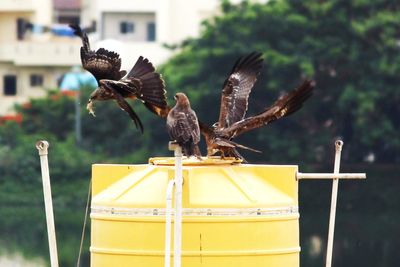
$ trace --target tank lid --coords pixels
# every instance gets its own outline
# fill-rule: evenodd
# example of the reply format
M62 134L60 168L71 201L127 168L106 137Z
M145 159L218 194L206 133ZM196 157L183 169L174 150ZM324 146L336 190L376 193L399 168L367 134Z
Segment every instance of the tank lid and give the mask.
M212 157L202 157L201 160L194 157L189 157L191 158L184 157L182 158L182 162L184 166L198 166L219 165L232 165L239 164L243 161L241 159L237 159L233 157L227 157L223 159L222 160L219 156L216 156ZM173 157L151 157L153 158L149 158L149 164L155 165L168 166L173 166L175 163L175 158Z

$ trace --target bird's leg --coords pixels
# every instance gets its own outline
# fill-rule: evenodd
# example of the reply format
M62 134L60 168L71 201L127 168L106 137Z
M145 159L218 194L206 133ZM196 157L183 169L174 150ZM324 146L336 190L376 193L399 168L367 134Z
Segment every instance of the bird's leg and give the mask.
M213 154L213 152L212 148L207 148L207 157L211 157Z
M202 160L201 156L201 152L197 144L196 146L195 144L194 149L194 153L196 157L198 160Z

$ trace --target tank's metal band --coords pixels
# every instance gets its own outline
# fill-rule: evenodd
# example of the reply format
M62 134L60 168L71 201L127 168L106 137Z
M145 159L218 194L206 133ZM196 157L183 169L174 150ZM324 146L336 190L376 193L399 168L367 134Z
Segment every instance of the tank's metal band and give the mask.
M182 256L185 257L232 257L255 256L265 256L287 254L297 254L301 251L301 247L295 246L297 247L291 247L278 249L248 250L231 250L209 251L204 250L200 251L182 251ZM164 256L165 251L159 251L147 250L149 251L141 250L120 249L110 248L100 248L92 245L90 248L90 252L97 254L104 254L119 255L142 256ZM173 255L173 252L170 254Z
M183 216L234 216L243 217L266 216L282 216L293 215L298 214L298 206L287 206L285 207L263 208L183 208ZM92 205L91 210L91 215L113 215L146 217L149 216L166 216L166 208L133 208L113 207ZM174 214L174 210L172 209L172 214Z

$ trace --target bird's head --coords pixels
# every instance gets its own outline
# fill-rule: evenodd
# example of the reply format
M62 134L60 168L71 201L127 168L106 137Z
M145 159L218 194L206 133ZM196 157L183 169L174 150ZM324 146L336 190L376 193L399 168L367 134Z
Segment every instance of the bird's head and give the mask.
M174 97L174 98L176 101L177 105L181 106L190 107L190 103L188 97L183 93L176 93Z
M89 113L95 116L94 113L93 105L94 101L103 100L108 100L113 98L112 90L108 89L108 85L107 81L100 80L99 86L96 90L92 92L89 98L87 105L87 110L89 110Z
M113 99L113 96L112 89L110 89L110 87L111 85L109 81L105 80L101 80L99 83L99 87L91 94L89 98L89 102L92 102L96 100L108 100Z
M215 130L219 128L219 122L215 122L215 123L211 125L213 126L211 126L213 130Z

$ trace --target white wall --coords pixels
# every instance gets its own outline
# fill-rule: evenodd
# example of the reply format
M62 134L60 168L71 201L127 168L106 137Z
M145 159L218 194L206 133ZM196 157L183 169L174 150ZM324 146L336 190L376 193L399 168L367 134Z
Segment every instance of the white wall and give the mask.
M29 18L31 14L24 12L9 12L5 13L0 13L0 44L6 42L15 42L17 39L17 26L16 22L19 17Z
M209 17L213 15L218 13L218 8L219 2L215 0L206 0L202 1L190 0L170 0L169 16L169 29L164 30L169 32L168 34L169 38L168 42L172 43L176 43L180 42L189 37L196 37L199 35L201 27L201 22L205 17Z
M146 42L147 38L147 24L152 22L155 23L155 13L136 13L108 12L104 12L102 18L104 20L103 25L103 32L102 36L106 39L115 39L125 41L133 41ZM120 22L130 22L134 24L134 32L130 33L124 34L120 32Z
M97 21L98 32L103 32L103 23L101 19L104 13L109 12L134 13L155 13L157 34L156 40L160 43L167 43L171 44L180 42L189 37L194 37L198 36L200 29L200 23L203 19L212 15L218 13L219 0L137 0L133 1L119 0L106 1L104 0L83 0L82 5L82 14L81 18L83 26L89 25L93 20Z
M64 73L71 69L68 67L57 68L51 67L17 67L10 63L0 63L0 114L5 114L12 113L12 109L15 103L19 103L21 104L27 102L31 98L45 96L46 94L46 89L52 89L56 88L57 84L57 78L61 76ZM3 79L4 75L17 75L17 88L15 96L5 96L3 93L4 83ZM32 87L30 84L30 75L35 74L43 75L43 87Z
M46 25L50 25L52 23L53 15L53 1L51 0L34 0L34 6L35 10L34 14L33 22L40 24Z

